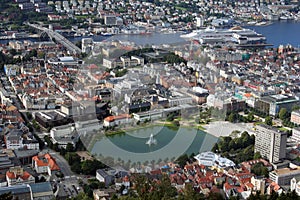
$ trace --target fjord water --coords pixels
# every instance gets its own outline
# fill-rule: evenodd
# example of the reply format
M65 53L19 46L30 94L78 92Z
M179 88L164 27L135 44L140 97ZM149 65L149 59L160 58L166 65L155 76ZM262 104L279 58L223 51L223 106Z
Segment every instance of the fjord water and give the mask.
M162 160L176 158L185 153L189 154L193 153L198 154L199 152L210 151L213 146L218 140L218 138L203 131L192 128L181 127L177 128L172 128L164 126L153 126L132 131L128 131L123 134L119 134L112 136L105 137L96 142L91 150L93 154L101 155L105 157L110 156L116 160L121 157L123 161L129 160L135 162L140 162L156 160ZM152 133L157 142L155 145L147 145L146 143Z
M252 29L259 33L263 35L267 38L267 43L273 44L273 47L277 47L282 44L283 45L291 44L291 45L295 47L299 47L300 43L300 35L299 37L300 29L300 21L294 21L290 20L292 21L281 21L275 22L270 25L264 26L252 26L246 27Z

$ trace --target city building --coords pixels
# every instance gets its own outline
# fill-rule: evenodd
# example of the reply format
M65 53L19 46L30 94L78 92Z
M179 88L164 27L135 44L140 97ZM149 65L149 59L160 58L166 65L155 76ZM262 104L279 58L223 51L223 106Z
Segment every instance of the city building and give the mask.
M114 15L105 15L104 18L104 24L107 25L111 26L112 25L117 25L117 17Z
M296 127L292 129L292 134L291 138L296 141L299 142L300 142L300 128L298 127Z
M7 193L11 193L13 197L14 200L17 199L28 200L32 200L31 189L29 185L27 184L23 184L21 185L15 185L7 187L0 187L0 195Z
M52 187L50 182L46 181L48 182L42 182L33 184L29 184L31 188L31 191L33 200L50 200L54 199L54 195Z
M56 172L59 171L60 171L60 169L55 160L51 155L47 153L47 154L39 156L34 156L32 159L32 166L37 173L45 173L51 176L51 174Z
M125 114L120 114L122 115L114 116L109 116L104 119L103 126L105 127L109 127L118 126L118 125L131 123L132 121L131 115Z
M259 152L260 153L262 157L267 159L271 162L276 162L280 161L286 157L286 153L287 133L285 132L279 131L279 130L273 127L262 124L257 126L256 127L255 148L255 152Z
M259 178L252 176L251 179L251 185L252 183L254 187L253 188L254 191L258 191L261 193L259 194L264 194L265 192L266 180L263 178Z
M294 106L298 105L299 103L299 99L298 101L295 97L281 94L276 94L278 95L274 95L264 96L259 99L255 102L255 108L267 114L272 116L276 116L278 115L281 108L285 108L290 112Z
M204 152L199 154L194 157L198 162L199 165L209 166L216 166L220 168L233 167L235 166L235 163L232 161L226 158L224 158L212 152Z
M300 196L300 181L296 181L298 180L296 178L292 178L291 181L290 189L291 191L295 191L298 196Z
M285 168L277 169L273 171L269 172L269 178L276 183L280 185L290 185L293 178L299 179L300 177L300 169L299 167L291 166L287 168Z
M6 148L9 149L32 149L37 150L39 149L39 145L38 141L34 138L32 133L24 133L22 130L18 129L11 129L4 137L4 139L6 144Z
M142 66L144 65L144 58L137 56L125 57L127 56L122 56L118 59L108 59L104 58L103 61L103 66L108 67L106 68L112 69L118 67L125 67L123 68L137 66L139 65Z
M109 186L112 182L113 184L114 178L115 178L113 173L110 173L112 172L108 170L98 169L96 172L96 179L100 182L106 183L105 184L105 186Z
M22 167L18 166L16 167L11 167L6 173L6 179L9 187L10 186L20 184L24 184L35 183L35 177L34 177L28 172L24 170L23 169Z
M241 100L234 97L228 96L222 96L224 95L219 96L218 94L209 94L207 98L207 106L217 108L221 110L232 111L240 111L245 109L246 108L246 104L244 100Z
M296 110L291 112L291 116L290 121L298 125L300 124L300 110Z

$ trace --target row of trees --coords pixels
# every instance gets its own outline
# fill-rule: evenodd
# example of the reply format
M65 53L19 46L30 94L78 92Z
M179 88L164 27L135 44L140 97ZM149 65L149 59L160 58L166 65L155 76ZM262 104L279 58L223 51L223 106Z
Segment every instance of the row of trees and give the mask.
M249 115L245 116L241 115L236 112L228 112L225 120L233 123L234 122L246 122L244 123L253 122L255 119L254 114L251 112L247 114Z

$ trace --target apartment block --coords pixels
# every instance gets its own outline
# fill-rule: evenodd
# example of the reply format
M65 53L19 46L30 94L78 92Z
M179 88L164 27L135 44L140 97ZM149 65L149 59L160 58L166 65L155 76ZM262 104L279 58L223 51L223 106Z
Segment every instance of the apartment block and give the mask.
M260 152L260 153L262 157L267 159L271 162L276 162L281 160L285 158L286 156L286 151L287 133L285 132L279 131L278 129L262 124L256 127L255 148L255 152Z

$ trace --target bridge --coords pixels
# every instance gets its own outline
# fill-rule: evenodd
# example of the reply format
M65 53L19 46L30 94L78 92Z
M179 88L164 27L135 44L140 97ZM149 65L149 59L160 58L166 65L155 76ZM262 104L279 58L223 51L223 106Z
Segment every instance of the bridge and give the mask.
M54 38L56 42L61 44L68 50L74 54L80 54L82 52L81 49L74 44L63 36L57 32L41 26L36 24L27 23L29 26L39 30L48 35L51 39Z

